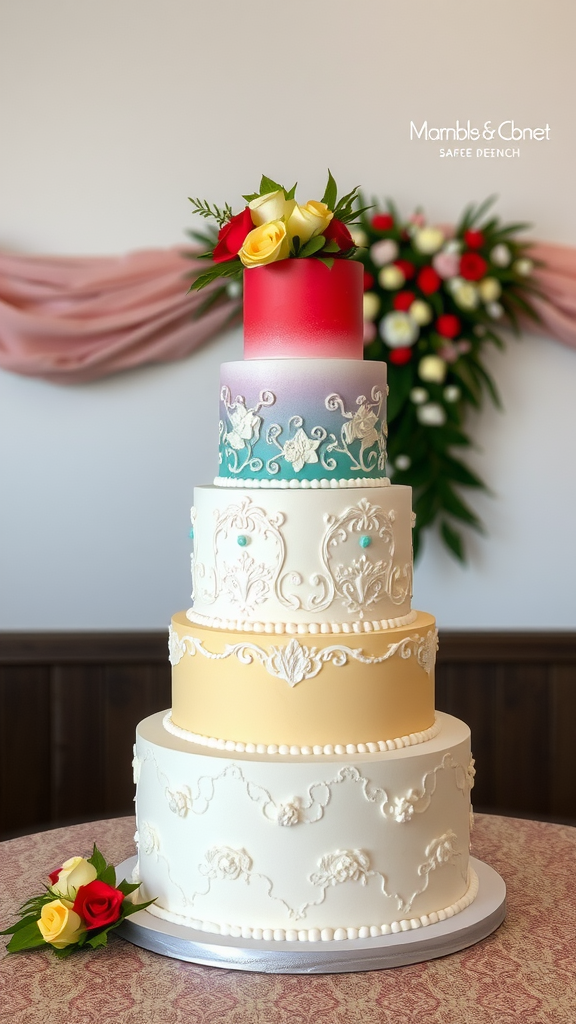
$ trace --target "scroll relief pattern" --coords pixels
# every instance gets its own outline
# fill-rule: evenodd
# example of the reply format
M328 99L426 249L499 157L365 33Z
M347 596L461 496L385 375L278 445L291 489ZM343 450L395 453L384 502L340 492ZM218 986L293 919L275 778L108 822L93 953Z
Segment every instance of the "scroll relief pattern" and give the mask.
M240 614L254 614L258 606L274 597L286 611L304 609L312 613L322 612L335 603L344 607L348 613L362 619L385 597L395 606L403 604L412 593L412 559L400 566L395 557L394 523L396 518L394 510L387 512L363 498L337 516L326 514L320 544L320 562L323 571L314 573L308 578L309 593L305 601L294 591L304 584L304 575L298 571L285 571L287 546L282 528L285 518L281 512L268 514L247 496L216 513L212 545L212 565L208 566L197 559L193 569L194 591L204 604L210 605L223 595L235 606ZM233 544L240 532L250 544L251 554L244 547L239 555ZM362 555L357 553L361 536L365 546ZM366 553L373 544L375 553L374 559Z
M360 798L378 808L378 813L387 821L405 824L429 808L441 774L452 775L453 783L464 797L468 797L474 782L474 759L466 767L455 760L450 752L445 754L438 765L426 772L419 787L411 788L394 796L374 784L353 765L340 768L333 777L312 783L304 795L293 795L288 799L275 800L270 791L247 777L241 766L235 763L229 764L218 774L200 776L192 787L187 784L174 784L159 767L153 754L148 750L145 759L134 756L135 779L139 780L144 760L151 761L164 794L169 810L182 820L190 814L204 816L220 790L224 791L232 785L254 805L258 807L266 820L285 828L301 824L314 824L322 819L330 803L334 787L355 786Z
M266 649L251 641L245 641L235 644L226 644L222 652L209 652L204 646L204 640L188 635L181 638L174 629L169 630L169 658L172 666L177 665L186 654L193 656L199 654L206 658L217 661L233 657L246 666L257 660L270 675L285 681L291 686L317 676L325 664L330 663L338 669L352 660L368 665L381 664L396 655L404 659L416 657L419 665L429 674L433 671L438 645L437 630L430 630L423 636L416 634L389 645L385 653L379 656L366 655L361 648L354 649L340 644L334 644L323 648L307 647L293 637L286 646L272 646Z

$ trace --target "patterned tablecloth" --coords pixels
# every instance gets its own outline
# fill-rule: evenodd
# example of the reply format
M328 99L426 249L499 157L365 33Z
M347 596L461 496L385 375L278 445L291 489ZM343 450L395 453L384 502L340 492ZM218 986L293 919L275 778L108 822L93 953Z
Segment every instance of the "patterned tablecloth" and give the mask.
M60 962L47 950L3 957L0 968L0 1021L15 1024L47 1024L48 1020L76 1024L335 1024L383 1024L389 1022L413 1024L576 1024L576 829L555 824L478 815L474 832L473 854L493 866L504 878L508 891L508 915L500 929L475 947L423 964L366 973L314 976L257 974L207 967L163 958L111 936L108 949L79 954ZM0 843L2 891L0 921L5 928L24 898L38 890L47 873L69 856L89 853L94 839L108 858L118 864L133 853L134 819L127 818L82 824Z

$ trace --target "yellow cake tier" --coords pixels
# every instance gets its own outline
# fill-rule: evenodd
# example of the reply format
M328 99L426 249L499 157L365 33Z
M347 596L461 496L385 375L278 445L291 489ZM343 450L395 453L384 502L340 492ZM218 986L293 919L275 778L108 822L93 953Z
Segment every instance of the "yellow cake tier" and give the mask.
M376 744L397 739L399 747L428 738L420 735L434 727L434 669L437 639L434 617L420 611L409 625L365 633L270 635L224 630L191 623L183 611L173 617L170 635L173 705L170 726L209 741L294 748L299 752L319 753L321 747Z

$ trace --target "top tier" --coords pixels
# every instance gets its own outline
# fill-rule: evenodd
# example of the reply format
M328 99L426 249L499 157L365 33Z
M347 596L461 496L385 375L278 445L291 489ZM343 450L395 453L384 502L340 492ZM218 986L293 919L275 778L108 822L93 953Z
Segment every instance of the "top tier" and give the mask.
M244 354L246 359L263 358L318 358L363 359L363 319L362 312L363 266L357 261L336 259L330 269L318 259L286 259L262 267L252 268L244 271Z

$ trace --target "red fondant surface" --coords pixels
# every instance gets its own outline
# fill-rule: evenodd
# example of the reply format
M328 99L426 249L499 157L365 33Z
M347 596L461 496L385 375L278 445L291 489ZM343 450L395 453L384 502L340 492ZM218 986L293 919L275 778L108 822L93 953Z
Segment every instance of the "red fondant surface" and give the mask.
M548 823L478 815L473 833L473 854L499 871L507 885L507 918L498 930L479 944L437 960L394 969L354 974L307 976L251 974L167 959L111 936L108 949L74 955L61 963L47 950L0 958L0 973L3 984L0 1018L11 1024L45 1024L51 1020L75 1024L399 1024L574 1024L576 1017L576 891L573 880L576 861L576 828ZM110 861L117 864L134 853L134 818L89 823L25 837L0 844L3 886L0 896L0 928L12 921L22 901L41 888L47 872L72 855L90 853L94 839Z
M331 269L316 259L288 259L262 267L252 268L244 271L244 358L319 357L363 359L363 333L362 294L363 268L360 263L348 260L335 260Z

